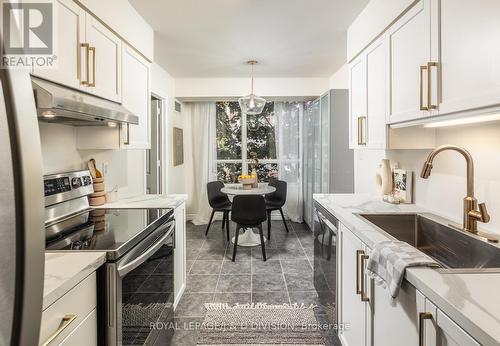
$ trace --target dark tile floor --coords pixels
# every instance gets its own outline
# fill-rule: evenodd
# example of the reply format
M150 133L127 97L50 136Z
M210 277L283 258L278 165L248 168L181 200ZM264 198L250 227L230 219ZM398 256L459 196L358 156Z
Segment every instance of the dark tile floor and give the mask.
M319 322L323 322L325 317L313 281L313 236L307 225L289 222L289 234L281 221L272 221L271 241L266 241L266 250L267 262L263 261L260 246L251 248L239 247L237 251L236 263L231 261L233 244L225 242L225 234L221 230L221 221L216 221L212 225L207 238L205 234L206 226L197 226L187 223L187 288L175 312L177 328L172 345L196 345L197 333L205 314L204 303L213 302L229 304L259 302L270 304L294 303L315 304L320 305L316 310ZM331 332L326 334L327 345L335 345L339 344ZM317 279L317 285L328 291L327 283ZM234 224L230 223L231 238L234 234ZM264 233L267 237L267 230L264 226Z

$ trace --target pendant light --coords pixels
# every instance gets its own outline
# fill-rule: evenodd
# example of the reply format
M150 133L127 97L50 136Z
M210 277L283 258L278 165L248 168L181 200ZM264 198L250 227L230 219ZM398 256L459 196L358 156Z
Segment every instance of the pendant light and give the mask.
M259 97L254 94L254 67L258 62L254 60L251 60L246 63L251 66L251 94L247 96L242 97L238 100L242 113L250 115L256 115L261 114L265 106L266 102L264 98Z

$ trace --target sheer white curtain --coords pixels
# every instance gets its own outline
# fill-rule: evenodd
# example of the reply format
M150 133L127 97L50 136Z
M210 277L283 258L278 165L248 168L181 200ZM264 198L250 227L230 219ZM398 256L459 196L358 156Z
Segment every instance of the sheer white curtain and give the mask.
M193 103L189 105L190 109L191 125L192 150L193 180L191 189L193 209L195 213L192 223L197 224L208 224L211 209L208 203L207 192L207 183L216 179L215 161L216 149L216 108L215 103Z
M283 210L293 222L302 222L303 218L302 172L302 163L301 126L303 114L303 103L297 102L275 102L274 108L276 119L275 129L277 141L277 150L279 166L279 179L287 182L287 200Z

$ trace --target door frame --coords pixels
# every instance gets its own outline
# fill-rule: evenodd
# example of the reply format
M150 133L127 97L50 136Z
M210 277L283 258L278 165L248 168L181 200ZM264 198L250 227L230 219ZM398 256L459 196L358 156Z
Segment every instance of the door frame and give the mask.
M159 194L166 194L168 190L168 164L170 157L170 153L166 144L166 143L170 143L169 131L167 131L168 125L168 114L167 109L168 106L167 97L160 96L158 93L150 92L150 103L154 99L160 100L161 108L161 140L160 144L161 149L160 164L162 168L162 173L160 179L160 185L161 183ZM146 158L147 153L145 153L144 167L145 183L145 192L147 189L147 156ZM150 117L152 121L152 116L153 108L149 111L151 112ZM150 132L151 132L153 128L151 125Z

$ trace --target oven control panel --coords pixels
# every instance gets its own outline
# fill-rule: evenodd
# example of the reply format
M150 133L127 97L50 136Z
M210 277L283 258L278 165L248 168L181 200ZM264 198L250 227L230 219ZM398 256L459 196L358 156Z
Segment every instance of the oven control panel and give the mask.
M93 182L89 171L83 171L64 173L44 176L44 186L45 204L46 206L89 195L89 194L93 193Z
M70 191L71 189L70 181L68 177L64 177L62 178L58 178L54 179L44 180L44 196L48 196L59 193Z

